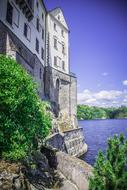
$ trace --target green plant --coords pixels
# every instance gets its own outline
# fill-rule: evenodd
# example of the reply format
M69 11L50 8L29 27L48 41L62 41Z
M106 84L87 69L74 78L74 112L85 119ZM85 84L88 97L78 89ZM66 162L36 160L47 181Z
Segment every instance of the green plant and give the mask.
M13 59L5 57L4 55L0 55L0 157L2 157L15 160L20 159L24 157L32 151L32 150L37 148L38 140L43 140L47 135L51 127L51 121L50 114L47 110L47 103L41 101L38 96L36 92L37 92L37 86L33 81L31 76L18 64Z
M121 133L120 137L119 137L115 135L114 138L108 140L108 146L106 154L106 156L105 157L101 151L100 151L97 158L93 171L93 175L89 180L89 189L92 190L126 190L127 188L127 141L125 141L124 137Z

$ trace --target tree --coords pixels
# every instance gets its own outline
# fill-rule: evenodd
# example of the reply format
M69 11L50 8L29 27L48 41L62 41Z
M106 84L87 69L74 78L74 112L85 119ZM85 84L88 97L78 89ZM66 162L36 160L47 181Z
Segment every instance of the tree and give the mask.
M125 141L124 137L121 133L120 137L119 137L115 135L113 139L109 139L108 142L108 146L106 154L106 156L105 157L101 151L100 151L97 158L93 171L93 175L89 180L89 189L92 190L126 190L127 188L127 141Z
M24 157L29 153L35 148L37 148L37 139L43 140L48 133L51 126L51 120L49 112L46 111L46 104L40 100L37 94L37 89L36 85L33 81L31 76L18 64L13 59L0 55L0 157L2 157L17 160L15 159L20 159Z

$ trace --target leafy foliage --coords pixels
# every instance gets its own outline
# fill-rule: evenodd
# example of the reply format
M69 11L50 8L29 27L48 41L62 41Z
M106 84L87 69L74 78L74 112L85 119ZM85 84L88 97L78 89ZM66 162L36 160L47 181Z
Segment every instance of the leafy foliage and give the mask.
M114 138L108 140L108 147L107 152L105 157L101 151L100 151L97 158L94 168L92 177L90 177L89 184L89 190L126 190L127 188L127 141L125 141L124 136L121 134L119 138L115 134Z
M109 108L95 107L84 105L78 105L77 110L77 115L78 119L86 120L89 119L89 120L92 119L104 119L108 118L112 119L117 118L126 118L127 116L127 107L123 106L122 106L118 108L110 107L112 108Z
M31 77L22 67L13 60L2 55L0 55L0 157L2 157L17 160L15 159L20 159L24 157L31 151L36 148L38 143L38 139L43 140L47 135L51 126L51 121L50 114L47 110L47 104L46 104L40 100L36 92L36 86Z

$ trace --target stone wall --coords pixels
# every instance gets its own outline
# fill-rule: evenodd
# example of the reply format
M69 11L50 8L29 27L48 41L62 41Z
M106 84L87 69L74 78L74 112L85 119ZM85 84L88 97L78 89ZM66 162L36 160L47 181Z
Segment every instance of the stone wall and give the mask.
M70 104L71 116L73 125L78 126L77 121L77 79L74 74L71 73L70 78L71 82L70 85L71 83L70 88Z
M76 77L69 74L64 73L53 68L49 66L47 66L46 69L46 83L45 90L47 98L51 101L54 112L58 118L58 116L68 119L66 120L70 119L70 128L76 128L77 124L76 112L77 102L77 81ZM57 87L57 80L59 83L59 90Z
M0 20L0 53L2 53L12 57L12 58L16 59L16 61L24 67L28 72L29 73L33 76L35 80L38 84L38 92L41 98L43 99L44 97L44 67L37 57L37 56L27 49L27 47L11 32Z
M45 142L46 144L46 146L51 147L64 152L69 154L70 155L79 157L80 156L87 152L87 146L84 141L83 130L82 128L76 128L78 129L74 129L72 130L66 131L63 133L56 133L48 137Z
M66 131L64 133L64 138L65 148L67 153L73 156L77 156L78 157L84 154L84 152L85 154L87 150L87 146L84 141L83 129L81 128L77 128L77 129Z
M70 129L71 128L76 128L77 126L76 110L77 102L77 90L76 88L77 84L77 80L75 76L71 74L67 74L57 70L49 66L50 67L45 67L40 61L37 56L30 51L13 33L9 28L0 21L0 53L3 53L10 56L15 59L20 64L31 74L37 83L38 85L38 94L40 95L41 99L43 99L47 98L51 103L54 112L56 117L60 116L60 120L68 121L66 125L68 125Z
M54 103L54 110L59 112L59 109L61 113L67 113L69 115L70 108L69 97L69 88L70 80L70 76L66 74L56 70L51 67L46 67L46 94L47 96L50 100L53 106ZM59 84L59 88L58 90L56 84L58 80ZM55 110L55 105L59 107L59 108L57 111L57 109ZM59 93L58 91L59 90Z

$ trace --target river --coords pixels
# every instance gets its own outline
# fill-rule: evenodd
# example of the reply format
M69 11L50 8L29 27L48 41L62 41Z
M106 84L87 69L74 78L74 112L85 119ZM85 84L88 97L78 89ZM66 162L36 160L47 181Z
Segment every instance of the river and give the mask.
M88 163L92 165L94 165L96 158L97 154L100 148L104 153L106 151L107 143L107 139L110 137L114 136L114 134L118 134L123 133L127 138L127 119L112 119L108 120L89 120L79 121L79 127L82 127L84 132L85 140L88 146L88 152L80 158L86 161Z

